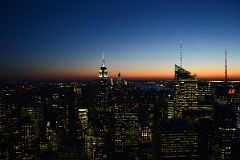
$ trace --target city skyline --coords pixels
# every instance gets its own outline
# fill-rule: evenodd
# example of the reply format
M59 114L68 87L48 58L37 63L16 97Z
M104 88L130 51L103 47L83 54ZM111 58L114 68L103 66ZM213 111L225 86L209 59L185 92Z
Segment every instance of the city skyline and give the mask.
M17 1L4 2L1 11L2 15L0 25L1 38L0 39L0 80L63 79L96 79L102 62L101 56L103 51L105 53L106 65L109 73L109 77L116 78L119 71L125 79L173 79L174 75L174 64L179 65L179 55L180 53L179 42L183 40L183 67L192 73L197 75L198 79L219 79L224 80L224 53L226 49L228 53L228 79L235 80L240 78L238 71L240 67L238 63L240 48L239 50L240 38L240 4L237 0L227 1L217 1L213 0L209 1L170 1L92 1L88 2L84 1L79 2L75 1L68 2L44 1L27 1L24 3Z

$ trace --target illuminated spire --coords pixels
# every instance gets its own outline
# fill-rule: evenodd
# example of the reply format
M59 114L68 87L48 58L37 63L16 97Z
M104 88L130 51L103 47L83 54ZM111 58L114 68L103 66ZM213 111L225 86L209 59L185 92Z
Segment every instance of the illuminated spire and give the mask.
M182 67L182 41L180 41L180 67Z
M107 69L105 65L105 62L104 51L102 55L102 60L103 62L101 68L100 66L99 74L99 78L103 79L107 79L108 78L108 74Z

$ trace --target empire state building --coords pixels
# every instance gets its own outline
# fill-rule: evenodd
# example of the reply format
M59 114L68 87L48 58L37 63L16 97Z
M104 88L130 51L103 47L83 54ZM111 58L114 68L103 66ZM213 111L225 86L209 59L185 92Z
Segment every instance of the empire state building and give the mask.
M102 65L99 70L99 79L103 81L107 81L108 79L108 74L107 69L105 65L105 61L103 57L103 61Z
M99 77L98 82L96 88L96 94L97 92L95 99L96 105L96 109L98 116L99 122L100 122L99 126L101 126L104 128L108 128L108 115L110 114L111 110L111 108L109 104L109 83L107 67L105 65L105 61L103 57L103 61L102 65L99 70Z
M102 138L104 139L104 148L101 149L104 154L108 157L111 155L113 147L112 146L112 136L113 126L112 128L113 122L113 115L110 103L110 89L108 75L107 67L105 65L105 61L103 56L103 62L99 70L98 82L96 88L96 93L95 102L97 114L96 119L97 117L97 125L98 135Z

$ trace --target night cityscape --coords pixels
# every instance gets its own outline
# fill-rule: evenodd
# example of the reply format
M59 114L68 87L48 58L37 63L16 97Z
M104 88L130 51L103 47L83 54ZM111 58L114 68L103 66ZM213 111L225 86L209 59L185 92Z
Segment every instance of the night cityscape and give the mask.
M0 160L240 160L240 155L240 52L240 1L236 0L125 0L53 1L9 0L0 4Z

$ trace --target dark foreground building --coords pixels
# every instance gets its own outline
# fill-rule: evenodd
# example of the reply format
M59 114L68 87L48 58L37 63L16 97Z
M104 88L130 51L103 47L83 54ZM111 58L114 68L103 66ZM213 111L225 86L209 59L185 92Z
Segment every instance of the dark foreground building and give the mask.
M157 131L154 134L156 146L155 149L155 155L156 159L162 159L164 160L169 159L173 159L177 160L182 159L182 160L189 159L197 159L199 155L199 145L198 140L199 136L197 132L197 130L193 125L180 120L173 120L169 121L162 121L159 123Z

